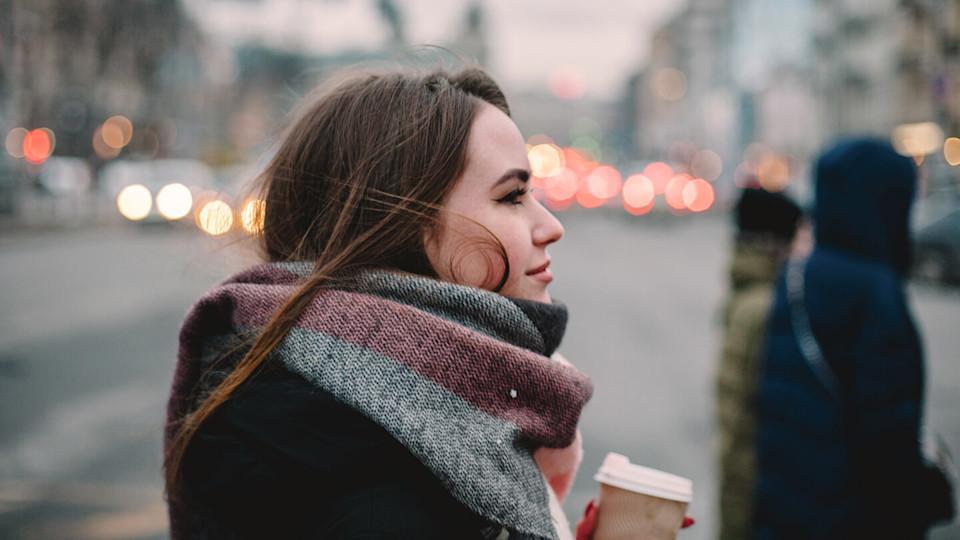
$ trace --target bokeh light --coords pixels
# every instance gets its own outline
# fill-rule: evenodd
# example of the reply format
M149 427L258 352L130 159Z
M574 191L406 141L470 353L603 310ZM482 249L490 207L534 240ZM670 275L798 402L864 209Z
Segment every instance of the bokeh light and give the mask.
M708 209L713 205L715 198L714 190L711 184L706 180L699 178L695 178L687 183L682 192L682 199L685 207L694 212L702 212Z
M562 201L557 201L547 198L543 199L543 204L550 210L556 212L562 211L570 208L574 202L573 198Z
M23 146L24 140L29 132L27 129L20 127L16 127L9 131L5 139L5 144L7 152L13 157L18 158L24 158Z
M156 197L157 210L166 218L173 220L179 219L185 216L189 213L192 206L192 195L189 189L184 185L180 183L173 183L165 186L160 190Z
M588 188L583 189L579 189L576 194L576 202L581 206L585 208L596 208L604 204L605 199L598 197ZM589 183L588 181L583 183ZM584 180L589 180L585 178Z
M528 150L531 148L540 144L555 144L555 141L550 137L544 134L537 134L530 137L527 141Z
M586 80L581 70L573 65L566 64L557 67L551 71L548 82L549 88L552 94L559 99L569 101L576 100L584 96L586 89Z
M749 162L758 163L764 159L769 154L773 152L771 150L761 143L757 142L753 142L746 146L743 153L743 160Z
M209 235L218 236L226 233L233 227L233 212L228 204L220 200L213 200L204 204L197 215L197 222L200 228Z
M594 161L580 149L567 147L563 148L563 152L566 168L574 172L576 176L582 176L587 174L599 164Z
M692 181L692 177L687 174L684 173L673 176L667 184L664 194L667 204L672 208L678 210L682 210L686 208L686 204L684 200L684 191L688 185Z
M145 186L138 184L134 184L125 187L119 194L117 198L118 209L123 216L130 220L141 220L149 215L152 205L152 197L150 192Z
M588 136L582 136L577 138L572 142L572 146L587 155L592 160L599 160L603 159L602 149L598 141Z
M23 139L22 146L23 157L29 162L33 164L42 164L52 153L54 148L55 142L52 131L44 128L30 130Z
M944 155L948 164L952 166L960 165L960 138L952 137L946 140L944 144Z
M655 190L653 181L647 176L640 174L636 174L628 177L623 185L622 192L622 198L623 202L626 207L640 208L652 206L655 198Z
M655 194L663 194L669 181L674 175L673 169L667 164L663 162L654 162L647 165L643 172L644 176L651 180L653 185Z
M757 179L760 186L770 192L776 192L781 191L786 188L789 182L789 167L787 163L783 158L770 154L759 163L757 169Z
M734 182L737 187L742 188L759 188L758 173L758 164L752 161L742 161L737 167L734 172Z
M680 99L685 95L687 86L685 75L679 70L675 68L664 68L657 71L654 76L652 82L652 89L655 96L663 100L672 101Z
M625 205L625 209L632 215L643 215L649 213L652 209L654 205L652 201L649 205L642 207L636 207Z
M611 166L601 165L592 170L585 178L585 183L586 190L594 197L604 200L610 199L616 196L620 193L622 185L622 177L619 171Z
M92 142L93 149L97 156L104 160L110 160L116 158L120 153L121 149L110 146L103 138L103 126L101 125L94 131Z
M246 231L251 234L258 234L263 231L265 207L265 201L258 199L253 199L246 202L241 211L240 216L241 224Z
M538 177L545 178L556 174L565 164L565 159L561 150L556 146L552 144L539 144L529 149L528 153L528 157L533 175Z
M719 177L722 172L722 161L719 155L715 152L711 150L699 150L693 157L691 163L691 171L694 176L702 178L709 182L713 182Z
M902 124L894 128L891 136L892 142L896 150L903 155L916 158L919 163L924 156L939 151L944 142L943 130L934 122L921 122L910 124Z
M575 196L578 190L578 175L572 170L565 167L550 177L544 180L544 190L548 200L555 202L563 202L572 200Z
M116 149L121 149L129 143L133 134L133 127L131 122L125 117L119 115L111 117L104 122L101 129L101 136L105 144L110 147Z

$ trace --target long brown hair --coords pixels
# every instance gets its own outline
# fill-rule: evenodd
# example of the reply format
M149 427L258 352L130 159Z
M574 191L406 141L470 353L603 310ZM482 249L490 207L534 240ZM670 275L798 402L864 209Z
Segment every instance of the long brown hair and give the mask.
M364 268L386 268L437 277L425 252L424 231L438 223L443 201L465 169L469 135L475 116L485 102L510 115L504 95L493 79L479 67L467 66L454 71L440 68L425 72L409 68L390 71L361 71L337 79L308 99L260 178L259 188L265 204L259 244L267 261L308 261L315 264L312 274L273 316L244 356L192 412L184 416L168 444L164 465L168 497L177 496L185 450L201 425L261 367L313 299L331 282Z

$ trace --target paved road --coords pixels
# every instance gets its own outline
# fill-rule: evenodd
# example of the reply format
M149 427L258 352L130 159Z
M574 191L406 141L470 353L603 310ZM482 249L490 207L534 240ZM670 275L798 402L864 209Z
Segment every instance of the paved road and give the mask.
M593 377L597 390L583 417L586 457L567 508L571 516L596 493L590 478L608 450L624 453L640 463L694 479L696 497L690 509L698 525L682 533L681 539L713 539L716 531L715 500L717 491L712 401L713 379L719 339L719 309L726 287L726 267L732 231L724 217L716 215L695 219L631 220L626 216L587 220L565 215L566 238L552 249L557 277L551 292L571 307L571 322L561 350ZM914 312L924 337L928 360L928 424L943 434L954 456L960 456L960 324L960 290L912 286L910 293ZM935 529L932 539L960 539L960 525Z
M0 538L155 539L167 537L159 470L162 409L172 370L177 325L192 300L232 269L244 264L242 256L186 229L105 228L53 234L0 237L0 405ZM638 462L693 478L697 495L690 511L699 523L681 536L688 540L713 538L715 471L712 454L711 391L717 335L717 308L722 298L730 230L720 216L675 219L570 213L561 215L568 236L552 249L556 279L551 292L570 306L571 320L561 352L593 376L597 390L583 417L586 457L567 508L575 515L596 492L592 474L608 450L623 452ZM960 456L960 372L954 359L960 347L960 293L936 289L913 289L913 300L929 353L929 422L945 434L955 454ZM957 527L939 531L935 538L960 538Z

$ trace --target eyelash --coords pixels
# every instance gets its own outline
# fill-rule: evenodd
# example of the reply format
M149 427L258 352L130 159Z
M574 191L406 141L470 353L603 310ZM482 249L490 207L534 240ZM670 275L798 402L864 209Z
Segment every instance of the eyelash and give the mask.
M505 196L494 201L500 203L508 203L512 205L522 205L523 203L520 199L529 191L525 188L517 188L512 191Z

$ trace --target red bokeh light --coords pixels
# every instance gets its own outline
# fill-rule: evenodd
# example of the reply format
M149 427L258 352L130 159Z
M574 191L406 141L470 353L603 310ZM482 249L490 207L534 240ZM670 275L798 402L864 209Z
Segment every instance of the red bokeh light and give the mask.
M615 197L619 194L622 186L622 176L618 170L610 166L602 165L595 168L587 175L581 178L581 191L587 191L592 197L605 200Z
M553 70L549 78L549 87L552 94L562 100L575 100L583 97L586 91L586 81L581 70L575 66L569 65L562 65Z
M554 212L561 211L568 209L573 204L574 198L572 197L565 200L559 201L551 198L548 196L543 200L543 204L549 209Z
M598 163L588 159L577 149L567 147L562 149L565 164L566 168L574 172L577 177L586 175L599 165Z
M642 174L651 180L656 194L663 194L670 179L674 176L674 171L669 165L663 162L653 162L646 166Z
M692 177L684 173L676 175L670 179L664 192L665 198L668 205L673 208L678 210L682 210L686 208L686 204L684 201L683 193L688 184L692 181Z
M23 154L25 159L32 164L41 164L49 157L52 151L52 141L50 136L45 129L34 129L27 134L23 140Z
M624 206L627 212L633 215L643 215L649 213L652 209L654 205L652 201L651 203L645 206L641 207L636 207L629 205L625 204Z
M589 190L580 189L576 195L576 202L585 208L596 208L602 205L605 201L605 199L596 196Z
M655 192L654 185L651 179L644 175L638 174L629 176L622 187L622 197L625 207L642 208L648 206L652 207L655 197Z
M711 184L704 179L696 178L686 184L681 195L686 208L694 212L701 212L710 208L714 202L715 198L714 190Z
M574 171L568 168L563 168L559 172L548 178L544 179L544 190L548 199L558 202L571 201L577 193L578 189L578 176Z

